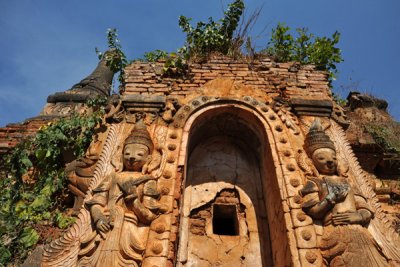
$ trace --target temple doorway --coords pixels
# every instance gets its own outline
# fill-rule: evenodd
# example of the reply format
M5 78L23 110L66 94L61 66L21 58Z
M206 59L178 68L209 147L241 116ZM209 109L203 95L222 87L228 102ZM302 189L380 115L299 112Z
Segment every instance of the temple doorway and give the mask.
M196 120L190 130L187 153L186 174L180 235L180 244L178 265L183 266L273 266L270 232L267 213L267 205L274 205L281 202L271 203L266 197L268 187L277 187L268 175L271 164L265 164L272 159L264 154L267 143L262 125L255 120L251 113L241 112L237 109L221 109L216 112L205 114Z

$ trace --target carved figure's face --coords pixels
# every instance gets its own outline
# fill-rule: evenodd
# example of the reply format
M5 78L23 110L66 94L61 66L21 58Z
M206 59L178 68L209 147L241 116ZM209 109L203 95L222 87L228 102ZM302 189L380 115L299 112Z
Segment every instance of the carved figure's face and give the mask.
M137 171L137 172L141 171L143 166L147 161L149 157L149 148L146 146L142 144L128 144L124 146L123 155L124 169L130 171Z
M318 171L322 174L327 174L331 175L336 173L337 166L337 162L336 153L335 151L329 148L318 148L313 152L312 157L314 164Z

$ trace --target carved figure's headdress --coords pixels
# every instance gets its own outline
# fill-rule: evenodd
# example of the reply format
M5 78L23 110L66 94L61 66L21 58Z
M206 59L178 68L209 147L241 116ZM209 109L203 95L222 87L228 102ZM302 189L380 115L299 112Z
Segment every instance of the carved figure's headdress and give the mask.
M146 128L146 125L142 122L144 121L139 121L134 127L130 134L127 138L124 143L124 147L128 144L142 144L148 147L151 154L152 150L153 152L154 145L151 138L149 133Z
M311 126L309 131L305 139L305 149L308 155L311 157L314 151L320 148L329 148L335 151L336 151L334 144L324 130L319 119L315 119Z

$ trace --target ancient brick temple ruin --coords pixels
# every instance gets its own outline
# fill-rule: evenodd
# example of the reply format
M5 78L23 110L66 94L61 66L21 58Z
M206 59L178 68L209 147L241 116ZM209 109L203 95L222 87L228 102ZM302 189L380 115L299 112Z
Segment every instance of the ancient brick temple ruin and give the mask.
M62 115L84 108L84 100L93 95L105 95L110 99L103 125L89 148L85 158L73 162L67 167L70 181L69 188L75 196L75 211L78 219L61 237L45 247L39 256L42 266L305 266L398 266L400 262L400 238L387 207L383 190L378 198L375 192L376 186L371 176L374 170L371 164L385 168L384 157L368 159L371 150L360 145L350 145L345 131L350 124L343 110L332 99L327 73L296 63L277 63L266 57L252 60L235 60L225 57L214 57L203 63L191 63L185 73L163 73L163 62L154 63L134 62L126 68L126 85L121 95L109 96L107 85L113 77L102 61L91 76L91 83L80 82L70 90L50 96L41 116L21 124L11 125L1 130L2 153L6 153L25 134L33 132L41 125ZM399 158L392 157L390 167L394 169L392 177L398 175ZM351 138L357 140L356 130L350 125ZM361 160L365 171L354 153L353 147Z

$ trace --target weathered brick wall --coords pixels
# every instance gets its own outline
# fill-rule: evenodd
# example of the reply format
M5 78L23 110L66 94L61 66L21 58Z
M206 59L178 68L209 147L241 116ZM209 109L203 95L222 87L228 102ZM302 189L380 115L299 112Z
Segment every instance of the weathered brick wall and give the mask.
M8 124L7 126L0 128L0 156L7 153L20 142L30 136L34 135L38 131L40 127L46 124L50 121L49 118L42 117L38 117L26 121L22 123Z
M189 64L188 72L184 76L178 77L169 77L163 74L163 69L164 63L160 62L155 63L135 62L130 65L126 68L126 80L125 95L134 94L149 94L170 95L178 98L185 97L202 87L206 83L217 78L226 78L242 82L246 85L265 92L272 97L279 96L290 98L317 99L331 99L331 95L328 83L328 74L323 71L319 71L315 70L314 66L308 65L303 66L294 62L284 63L278 63L274 62L269 58L264 58L250 61L240 60L234 60L224 57L211 59L205 63L193 63Z

